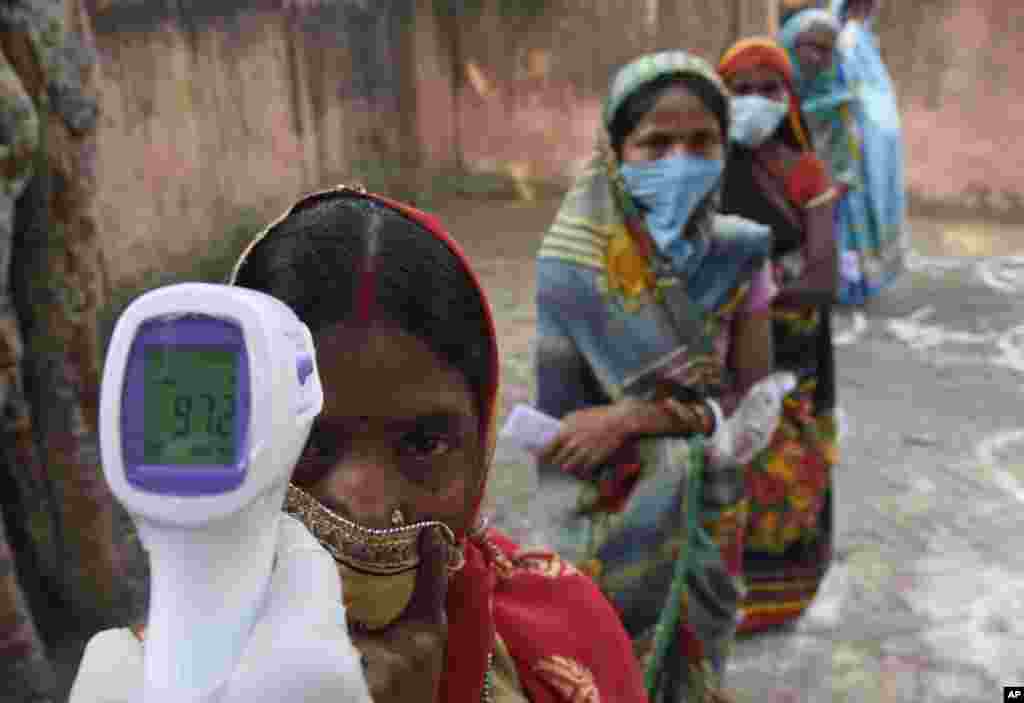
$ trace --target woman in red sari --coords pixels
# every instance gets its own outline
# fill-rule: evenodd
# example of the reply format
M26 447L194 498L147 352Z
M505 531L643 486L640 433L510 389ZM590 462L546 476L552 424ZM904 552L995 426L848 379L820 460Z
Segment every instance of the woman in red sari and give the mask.
M249 246L236 266L231 283L269 293L291 306L314 334L326 402L294 475L286 506L335 558L341 573L352 640L362 656L373 701L628 702L647 700L631 644L614 611L590 580L550 552L527 552L482 522L479 515L493 450L498 370L495 329L487 301L462 252L433 217L402 204L358 190L338 188L304 197ZM388 535L415 535L423 524L435 525L398 547ZM102 689L101 681L80 688Z

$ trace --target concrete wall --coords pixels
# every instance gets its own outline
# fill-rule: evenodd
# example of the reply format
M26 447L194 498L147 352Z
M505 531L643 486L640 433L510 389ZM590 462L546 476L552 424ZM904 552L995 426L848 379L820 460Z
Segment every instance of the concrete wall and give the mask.
M612 74L618 67L640 54L656 49L685 47L714 61L737 36L766 30L771 4L765 0L735 0L731 2L669 2L654 0L591 0L583 2L552 2L555 9L532 21L511 22L492 12L462 28L460 52L464 67L458 108L460 144L463 158L472 166L488 169L503 168L517 174L544 177L566 177L580 161L589 157L599 124L600 106ZM429 113L433 107L420 103Z
M243 206L270 212L285 207L296 193L352 178L352 170L363 161L401 155L416 138L414 92L406 89L408 43L404 39L412 12L412 0L283 1L179 0L175 1L125 0L100 9L94 21L104 69L99 167L103 229L114 273L134 273L166 255L183 254L223 229Z
M164 255L185 252L224 229L242 206L272 214L300 192L357 177L372 166L401 182L422 162L432 167L461 166L543 178L567 178L591 151L604 90L614 69L640 52L682 46L714 59L736 37L766 30L773 0L678 0L551 0L541 15L499 12L493 0L462 0L483 10L464 12L457 22L436 8L458 0L91 0L105 75L100 157L102 223L115 276L147 268ZM934 0L928 3L885 3L880 20L883 47L900 91L905 120L909 183L917 201L1024 218L1020 180L1022 152L1014 143L1024 124L1024 106L1017 103L1022 77L1008 68L1024 49L1024 7L999 0Z
M1016 69L1024 55L1024 4L1002 0L973 0L969 2L939 0L930 3L890 2L883 5L879 25L883 49L899 89L906 137L909 183L918 202L977 211L982 214L1024 221L1024 152L1017 140L1024 131L1024 74Z
M903 113L908 167L907 178L914 204L920 207L1024 221L1024 149L1015 143L1024 130L1024 76L1010 69L1024 57L1024 5L996 0L973 1L937 0L928 3L883 2L877 24L884 52L897 87ZM521 33L510 51L511 33L493 26L479 33L475 50L467 53L479 73L487 77L485 93L469 81L461 107L464 152L472 163L492 167L500 164L546 176L565 171L588 153L598 122L600 100L611 71L622 62L651 47L677 45L715 59L735 36L763 31L768 24L766 3L678 3L689 7L668 23L682 28L671 41L650 22L659 15L649 2L589 2L587 11L575 10L571 18L555 17L541 28ZM503 58L516 56L518 64Z

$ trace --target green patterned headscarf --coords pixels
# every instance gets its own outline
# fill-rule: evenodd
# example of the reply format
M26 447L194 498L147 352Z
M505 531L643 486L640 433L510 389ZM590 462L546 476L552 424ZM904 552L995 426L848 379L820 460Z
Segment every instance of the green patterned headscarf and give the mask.
M656 246L649 240L643 215L628 191L619 171L618 157L612 148L609 126L624 103L642 87L663 77L677 75L687 83L721 122L723 135L729 134L728 91L712 66L702 59L682 51L670 51L640 57L619 70L612 82L606 102L595 155L576 179L541 246L539 259L555 259L603 271L608 275L609 290L622 297L628 309L642 299L641 292L651 287L651 266L661 266L663 257L653 255ZM707 310L715 309L743 273L746 259L729 260L710 255L712 234L734 226L716 215L720 192L720 183L696 209L686 226L685 234L695 245L685 262L672 261L673 275L683 279L691 298ZM618 274L627 270L633 273L628 276Z
M613 79L603 111L603 121L606 131L610 128L616 113L630 96L646 84L667 76L673 75L705 81L714 92L723 97L724 110L709 105L721 122L728 123L728 101L724 99L727 94L727 90L714 68L705 60L681 50L675 50L645 55L631 62L620 69Z
M823 30L838 37L840 30L839 22L829 11L815 8L802 11L795 15L786 22L781 31L779 41L789 53L794 69L794 82L801 100L805 100L827 96L836 85L838 56L834 55L831 67L809 80L796 52L797 43L802 36L809 33Z

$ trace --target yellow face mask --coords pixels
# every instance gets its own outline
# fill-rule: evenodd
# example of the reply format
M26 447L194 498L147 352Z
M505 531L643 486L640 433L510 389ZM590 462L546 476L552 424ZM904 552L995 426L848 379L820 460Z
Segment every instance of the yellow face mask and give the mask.
M462 553L450 528L441 522L429 521L387 529L366 528L336 514L300 488L290 485L284 507L287 512L301 521L324 547L334 556L342 582L343 596L348 618L371 631L385 628L399 617L408 605L415 587L419 563L418 544L421 530L431 527L440 527L450 544L448 569L455 571L462 567Z

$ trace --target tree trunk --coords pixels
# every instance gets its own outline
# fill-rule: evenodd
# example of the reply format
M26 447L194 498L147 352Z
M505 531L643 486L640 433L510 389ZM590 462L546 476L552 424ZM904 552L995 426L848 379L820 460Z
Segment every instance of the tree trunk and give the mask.
M70 624L94 629L130 619L139 609L138 592L132 591L115 533L118 511L102 477L98 449L98 397L102 350L98 337L98 317L108 290L94 213L98 69L88 18L79 0L7 0L0 9L0 301L0 409L0 474L6 530L0 531L0 700L16 702L56 700L56 680L41 641L57 639Z
M419 9L416 0L397 0L392 6L392 22L393 32L391 37L395 61L399 67L395 74L398 82L396 91L398 99L397 112L398 127L397 152L392 157L398 164L392 189L399 197L416 204L415 200L425 182L423 171L424 165L421 140L419 134L418 112L419 104L416 63L419 58L416 54L416 16Z
M453 141L456 170L464 174L467 170L463 150L463 144L461 128L461 97L465 67L465 58L463 54L462 29L460 25L460 15L464 16L463 0L433 0L439 19L438 25L447 47L448 51L453 119Z
M692 38L685 35L683 29L687 24L682 0L659 0L657 14L657 33L655 39L655 51L662 51L676 49L690 49L689 44Z

